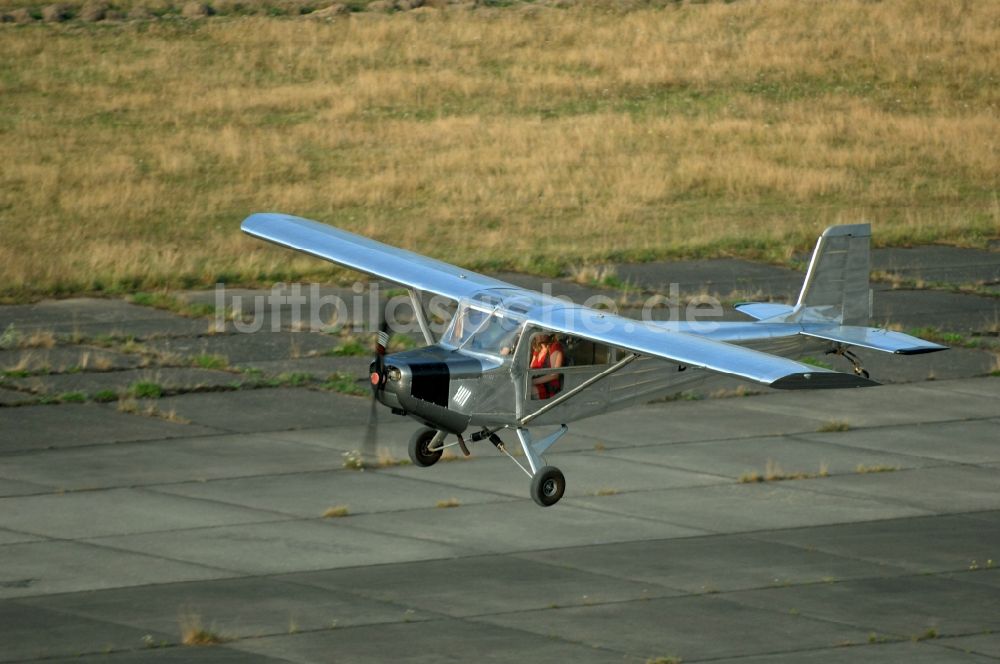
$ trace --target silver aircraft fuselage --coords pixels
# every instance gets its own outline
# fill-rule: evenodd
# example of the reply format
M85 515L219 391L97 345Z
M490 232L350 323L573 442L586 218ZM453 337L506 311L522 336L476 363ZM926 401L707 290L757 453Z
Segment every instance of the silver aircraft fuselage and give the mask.
M568 363L558 368L530 369L530 337L541 330L520 322L512 335L515 341L507 353L464 347L445 341L423 348L388 355L385 359L387 378L383 388L377 391L378 399L398 414L407 415L432 428L458 434L468 429L513 427L549 402L537 397L531 381L540 375L559 373L563 394L606 371L627 353L608 347L600 362L581 364ZM537 424L559 424L610 412L719 381L718 373L642 356L532 419ZM829 348L830 343L800 335L800 326L749 322L656 323L668 330L691 333L786 357L796 357L813 350ZM517 319L518 313L493 308L489 313ZM454 338L455 321L442 339Z

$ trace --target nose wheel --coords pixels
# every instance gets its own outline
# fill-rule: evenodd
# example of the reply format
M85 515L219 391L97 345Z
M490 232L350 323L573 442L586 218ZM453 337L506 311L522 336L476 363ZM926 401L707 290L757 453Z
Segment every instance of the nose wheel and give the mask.
M409 457L416 466L427 467L434 465L442 457L443 449L438 438L439 432L432 428L424 427L416 431L411 437L408 448ZM443 440L443 435L439 438Z
M538 505L545 507L550 506L559 501L565 492L566 482L563 473L557 468L553 466L544 466L531 479L531 496Z

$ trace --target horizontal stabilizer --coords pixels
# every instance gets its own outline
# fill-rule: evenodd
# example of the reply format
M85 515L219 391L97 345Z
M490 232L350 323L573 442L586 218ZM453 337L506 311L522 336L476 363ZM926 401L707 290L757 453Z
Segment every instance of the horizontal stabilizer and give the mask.
M867 348L880 351L906 355L933 352L945 350L949 347L926 341L903 333L874 328L855 326L818 326L814 327L806 325L802 331L803 335L840 343L850 346Z
M776 303L745 302L734 305L737 310L757 320L764 320L786 315L792 313L794 309L792 306Z

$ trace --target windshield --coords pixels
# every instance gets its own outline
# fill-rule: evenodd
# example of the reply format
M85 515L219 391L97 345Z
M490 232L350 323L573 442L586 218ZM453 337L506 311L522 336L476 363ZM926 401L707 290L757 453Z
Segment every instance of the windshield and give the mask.
M445 336L444 341L458 348L499 355L508 355L512 353L517 342L523 321L497 309L487 309L465 304L457 313L448 332Z

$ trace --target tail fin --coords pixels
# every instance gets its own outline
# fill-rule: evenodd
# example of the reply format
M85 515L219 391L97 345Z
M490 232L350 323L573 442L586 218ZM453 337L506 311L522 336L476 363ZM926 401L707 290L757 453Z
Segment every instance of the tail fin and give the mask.
M785 320L788 322L826 322L844 325L867 325L870 317L870 296L869 281L871 224L835 225L827 228L819 238L812 256L804 283L795 307Z

